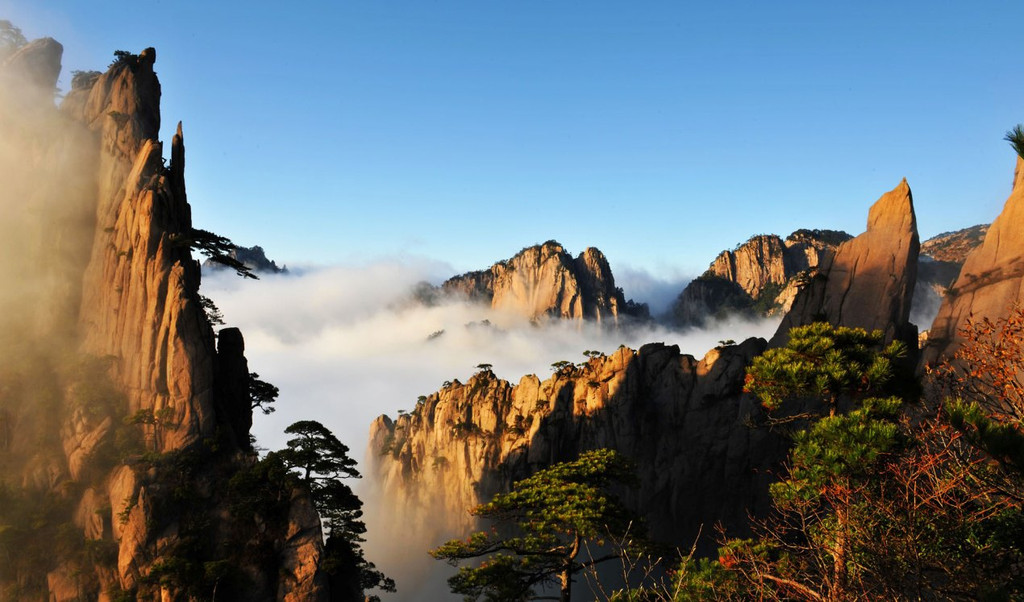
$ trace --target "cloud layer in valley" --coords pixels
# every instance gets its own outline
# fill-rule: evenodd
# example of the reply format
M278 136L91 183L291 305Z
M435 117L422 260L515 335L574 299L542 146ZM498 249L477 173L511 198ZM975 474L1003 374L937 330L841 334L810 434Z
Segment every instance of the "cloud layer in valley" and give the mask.
M437 390L445 380L466 379L480 363L492 364L496 375L514 382L529 372L547 377L552 363L561 360L580 361L584 350L612 351L622 344L635 348L650 341L678 344L683 351L700 357L720 340L772 335L776 321L728 321L702 331L677 332L653 325L619 330L586 323L552 320L538 326L523 317L456 299L445 299L429 307L415 302L410 293L418 282L439 280L447 273L445 264L417 258L393 258L370 263L300 270L289 276L265 276L259 281L243 281L223 272L206 276L202 291L220 307L229 325L242 328L251 369L282 389L275 414L255 419L254 431L261 445L273 449L284 445L283 428L297 419L317 419L330 428L361 458L370 422L378 415L413 409L417 397Z
M413 300L411 292L422 281L438 282L454 272L448 265L419 258L400 257L362 264L292 270L292 275L268 275L257 281L244 281L222 271L204 276L203 292L221 308L229 325L243 329L250 368L282 390L275 414L255 417L253 432L263 447L277 450L285 445L284 427L297 420L314 419L323 423L350 447L363 472L369 426L375 416L413 409L417 397L436 391L445 380L467 379L481 362L492 364L496 375L516 383L524 374L535 373L544 378L551 373L550 365L558 360L581 361L583 350L614 351L621 343L634 348L651 341L678 344L683 351L699 357L724 339L740 340L749 336L771 337L778 321L729 321L701 331L678 332L655 326L619 330L553 319L539 326L522 317L450 297L428 307ZM379 517L372 482L352 483L367 506L367 557L399 582L398 600L435 600L449 596L444 581L450 569L426 555L426 551L441 542L435 528L427 531L401 522L401 517ZM648 289L626 290L627 295L646 302L645 291L668 298L666 281ZM636 281L650 278L638 271Z

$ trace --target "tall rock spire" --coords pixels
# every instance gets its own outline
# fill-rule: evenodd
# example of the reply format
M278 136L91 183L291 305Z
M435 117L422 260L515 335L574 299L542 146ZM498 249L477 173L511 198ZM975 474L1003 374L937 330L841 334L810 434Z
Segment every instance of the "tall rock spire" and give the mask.
M1024 301L1024 160L1018 157L1015 170L1013 189L1000 214L991 225L983 243L968 255L957 279L944 298L938 314L932 325L922 359L925 363L951 358L962 342L960 331L971 317L996 320L1007 316L1013 305Z
M840 245L831 260L823 262L815 276L798 294L789 313L785 316L770 344L779 347L786 343L791 328L823 320L837 326L859 327L868 330L882 329L888 342L899 338L916 347L916 329L909 321L913 290L916 282L919 241L911 191L905 178L898 186L883 195L870 209L866 232Z

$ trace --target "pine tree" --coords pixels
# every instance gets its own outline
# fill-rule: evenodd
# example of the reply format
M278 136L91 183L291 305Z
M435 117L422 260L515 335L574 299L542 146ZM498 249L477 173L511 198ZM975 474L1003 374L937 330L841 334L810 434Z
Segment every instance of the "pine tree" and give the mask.
M603 562L621 558L626 542L641 534L639 522L609 490L616 484L626 484L635 478L624 459L612 450L601 449L582 453L577 460L554 465L516 483L511 492L496 495L492 501L476 507L472 513L480 518L498 521L498 528L510 528L512 535L496 530L474 532L465 540L452 540L431 551L431 555L457 565L464 560L484 558L477 566L464 566L448 581L453 593L463 594L467 600L475 600L482 596L489 600L513 601L530 598L535 587L549 583L558 583L561 601L569 602L574 575ZM588 542L600 547L607 544L609 551L596 556L587 555Z

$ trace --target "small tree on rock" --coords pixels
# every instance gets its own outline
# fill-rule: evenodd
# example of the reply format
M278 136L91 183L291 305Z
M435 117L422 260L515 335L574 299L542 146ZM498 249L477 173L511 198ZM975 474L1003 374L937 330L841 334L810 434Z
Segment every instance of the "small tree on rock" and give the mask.
M362 536L366 529L362 519L362 502L341 479L360 478L355 461L348 456L349 449L335 437L331 431L317 421L299 421L288 427L284 432L296 436L287 442L287 448L276 453L290 469L301 471L300 479L308 488L314 504L324 522L327 531L325 571L334 577L345 576L340 581L358 580L362 589L378 588L390 592L396 591L394 581L384 575L365 559L360 545L364 540Z
M609 490L616 484L627 484L635 479L626 461L613 450L601 449L582 453L577 460L554 465L516 483L511 492L496 495L491 502L476 507L472 512L479 517L496 521L499 529L508 528L512 534L506 535L497 530L475 532L466 540L452 540L430 552L432 556L456 565L465 560L484 558L478 566L464 566L448 581L452 591L474 601L482 596L489 600L522 600L532 595L534 587L558 582L562 602L569 602L574 575L603 562L621 558L632 531L636 534L640 531L639 522ZM588 542L607 547L607 552L601 555L580 554L589 548Z

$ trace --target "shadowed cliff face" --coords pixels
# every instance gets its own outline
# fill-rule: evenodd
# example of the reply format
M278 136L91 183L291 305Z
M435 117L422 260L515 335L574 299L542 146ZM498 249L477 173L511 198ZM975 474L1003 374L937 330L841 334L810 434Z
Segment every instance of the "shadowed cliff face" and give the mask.
M720 253L702 276L690 282L671 307L669 319L678 326L697 326L705 324L710 318L720 318L730 315L781 315L788 311L796 294L800 277L829 259L839 244L850 238L845 232L801 230L793 233L785 240L775 235L756 235L733 250Z
M381 488L381 513L404 517L403 526L421 525L423 541L431 542L448 533L459 533L472 524L468 510L542 467L574 458L584 449L614 448L635 461L641 486L624 494L625 499L645 516L655 538L683 546L691 546L701 533L701 550L709 551L714 535L713 524L720 522L735 534L746 532L748 512L759 513L768 508L767 484L782 455L785 443L771 432L745 427L746 418L760 410L741 393L745 366L765 347L764 339L750 339L741 344L712 349L702 361L680 353L678 347L651 343L636 351L624 347L578 365L566 365L544 381L533 375L524 376L516 386L483 370L464 383L454 381L420 401L414 411L396 418L380 417L371 426L368 460Z
M922 358L923 362L932 362L952 357L963 341L959 331L966 326L967 320L987 318L994 321L1008 316L1013 305L1024 301L1024 159L1017 158L1013 189L1000 214L991 225L982 244L968 255L957 279L944 298L929 335L929 339Z
M191 255L192 223L184 182L184 147L180 125L171 145L169 165L165 166L158 139L160 86L153 68L156 56L152 49L127 57L97 78L88 78L68 94L59 112L52 102L63 48L48 38L27 45L0 64L0 246L0 275L5 283L0 305L0 487L0 546L6 560L0 570L0 599L74 600L130 594L146 600L202 597L218 586L218 599L287 600L327 599L317 568L322 549L319 520L308 499L281 491L276 513L232 516L229 480L251 470L256 458L249 453L247 375L240 332L227 333L218 355L213 332L199 304L199 267Z

